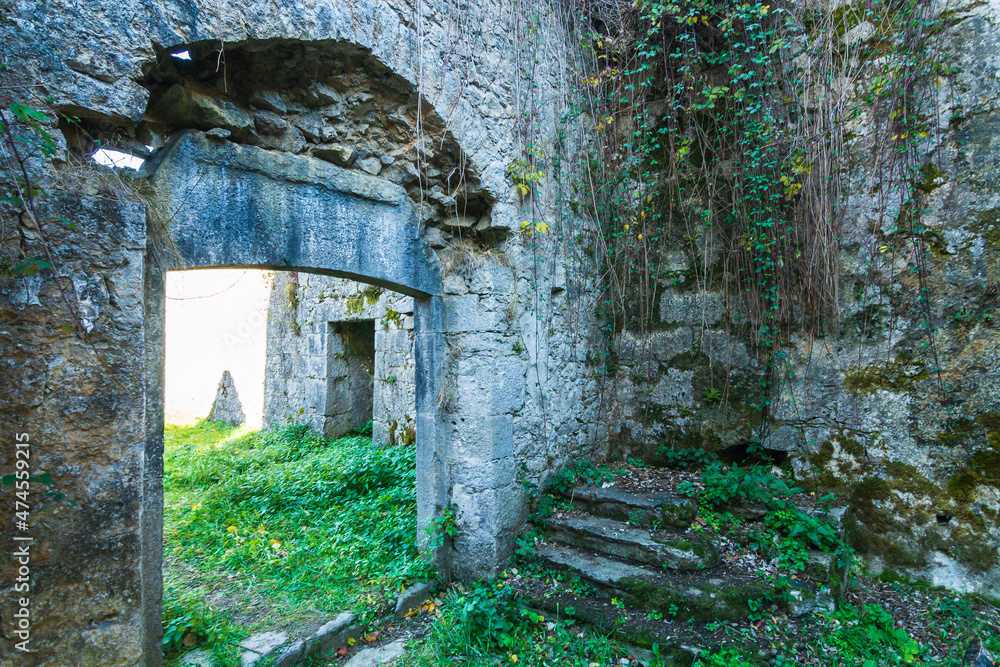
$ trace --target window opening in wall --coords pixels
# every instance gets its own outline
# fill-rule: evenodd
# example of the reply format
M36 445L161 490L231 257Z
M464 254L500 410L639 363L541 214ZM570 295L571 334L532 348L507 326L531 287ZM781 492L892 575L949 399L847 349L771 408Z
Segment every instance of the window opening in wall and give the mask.
M413 299L380 288L314 274L233 269L168 272L165 327L165 386L163 620L165 664L183 664L195 650L215 655L216 664L247 663L248 645L275 658L347 609L391 608L402 586L425 575L426 565L417 552Z
M144 159L131 154L111 149L104 148L100 148L93 153L92 159L98 164L115 168L126 168L136 170L140 169L145 162Z

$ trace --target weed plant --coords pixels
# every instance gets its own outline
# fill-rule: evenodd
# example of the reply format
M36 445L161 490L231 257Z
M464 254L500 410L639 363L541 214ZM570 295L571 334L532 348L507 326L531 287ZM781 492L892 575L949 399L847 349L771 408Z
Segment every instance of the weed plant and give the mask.
M583 631L571 615L549 616L524 605L503 578L462 588L455 589L431 627L427 640L410 652L406 664L421 667L452 665L474 666L511 665L536 665L576 667L617 664L620 658L628 655L629 651L614 641L597 633Z

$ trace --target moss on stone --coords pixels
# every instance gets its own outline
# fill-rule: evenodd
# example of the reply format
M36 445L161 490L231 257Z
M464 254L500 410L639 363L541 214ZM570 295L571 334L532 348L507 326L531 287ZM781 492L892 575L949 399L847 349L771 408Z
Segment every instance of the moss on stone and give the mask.
M869 474L853 486L850 504L851 510L844 518L844 525L850 545L859 552L881 556L886 563L899 567L918 567L926 564L922 554L913 554L903 547L899 538L908 535L912 535L912 524L901 520L890 511L880 507L875 503L891 499L894 486L889 480Z
M942 232L938 230L934 230L928 229L923 232L921 237L926 248L939 257L945 257L953 254L948 251L948 244Z
M669 449L677 450L686 449L698 449L708 452L716 452L722 447L722 441L720 437L710 425L704 424L685 428L678 428L672 429L666 434L665 443Z
M957 419L950 422L946 430L938 433L937 440L942 444L953 446L963 444L975 431L975 425L973 421L966 419Z
M905 574L892 569L886 568L876 578L881 581L892 584L913 585L918 582L911 577Z
M949 552L959 561L971 569L981 572L987 572L998 564L998 557L996 545L975 530L965 529L958 529L953 532Z
M886 516L874 517L872 511L868 511L865 515L866 521L862 521L859 513L855 514L849 513L844 517L843 523L848 539L849 544L860 553L880 556L884 562L892 566L905 568L914 567L921 567L926 564L926 560L922 554L913 554L903 547L891 534L887 529L891 522Z
M972 225L973 229L981 234L987 247L994 250L1000 249L1000 208L993 208L979 212L976 220Z
M654 609L664 614L676 615L677 620L692 619L696 622L707 622L715 620L743 620L749 615L749 601L762 598L768 591L768 587L762 582L740 582L730 581L723 585L700 583L695 587L686 587L683 591L637 578L627 578L617 582L616 586L626 593L643 602L643 606Z
M939 488L918 471L914 466L899 462L889 462L885 468L886 472L892 479L891 486L898 491L935 498L940 494Z
M967 467L956 472L948 481L945 487L948 494L957 502L966 504L973 502L974 489L979 485L1000 487L1000 432L997 428L1000 423L1000 416L994 413L986 413L976 418L975 423L985 429L989 448L974 452L971 456ZM962 436L961 442L970 436L973 430L973 423L962 419L964 431L957 432ZM939 441L944 436L939 435Z
M946 490L950 496L958 502L963 503L967 503L972 502L972 495L978 479L977 475L971 470L966 469L960 471L951 477L946 484Z
M855 392L868 394L873 393L878 389L883 389L893 391L908 391L913 389L916 384L928 378L929 374L922 361L915 360L909 355L900 353L894 361L882 364L872 364L861 367L851 367L845 375L844 386Z
M818 451L810 456L810 462L818 468L822 469L826 467L832 460L834 452L834 448L832 440L826 440L821 445Z
M883 501L889 499L891 495L891 486L887 480L874 476L867 476L854 486L853 495L853 500L857 503L869 503L873 501Z
M946 174L933 162L927 162L919 169L920 178L915 185L921 191L926 194L930 194L942 184L937 182L939 178ZM925 233L925 242L926 240L926 231Z
M699 351L689 351L677 355L671 358L668 365L672 368L682 370L696 370L708 367L711 363L709 358L703 353Z
M985 428L990 432L1000 432L1000 414L990 412L979 415L975 420L976 423Z

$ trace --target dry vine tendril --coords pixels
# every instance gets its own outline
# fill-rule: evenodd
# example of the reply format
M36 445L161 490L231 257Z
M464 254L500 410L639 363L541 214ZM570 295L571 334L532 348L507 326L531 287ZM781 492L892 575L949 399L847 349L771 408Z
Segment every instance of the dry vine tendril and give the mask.
M915 282L929 357L936 372L941 373L928 302L928 264L920 219L928 152L937 156L944 131L934 123L942 85L954 73L941 46L943 35L968 12L969 7L942 9L925 0L865 1L835 8L815 2L792 5L768 1L725 3L708 0L672 2L640 0L633 2L587 2L582 7L589 32L582 37L596 65L582 81L600 150L588 164L594 214L601 224L600 248L607 263L609 291L603 314L611 334L625 327L644 334L656 324L655 302L665 286L726 293L736 330L750 338L762 363L759 437L767 434L771 391L779 379L788 340L797 329L819 335L837 330L840 299L840 204L844 201L850 152L863 150L869 163L861 166L882 178L869 264L881 277L897 281L886 261L906 254ZM685 249L687 269L677 270L669 255L672 248Z

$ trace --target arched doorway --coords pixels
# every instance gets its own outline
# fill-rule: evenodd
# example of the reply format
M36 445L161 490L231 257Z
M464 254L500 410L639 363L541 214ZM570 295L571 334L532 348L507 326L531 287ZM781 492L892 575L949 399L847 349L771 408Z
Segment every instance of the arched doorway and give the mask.
M388 288L414 298L414 333L418 526L427 526L448 503L444 452L438 451L441 417L437 399L444 346L437 259L420 237L421 226L405 189L389 182L349 171L323 161L221 141L201 132L189 130L176 133L148 167L162 217L147 247L145 286L147 360L147 420L143 467L142 552L143 662L147 665L159 665L162 597L163 445L163 333L166 271L216 267L236 267L302 271L348 278Z

